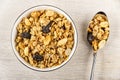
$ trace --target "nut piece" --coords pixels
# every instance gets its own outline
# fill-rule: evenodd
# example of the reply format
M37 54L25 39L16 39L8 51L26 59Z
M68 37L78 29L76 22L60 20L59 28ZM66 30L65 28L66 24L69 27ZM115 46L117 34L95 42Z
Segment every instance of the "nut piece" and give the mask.
M51 39L51 37L50 36L46 36L45 41L44 39L44 44L47 45L50 43Z
M30 19L25 18L25 24L28 26L32 25L31 24L29 20Z
M47 10L46 12L46 16L53 16L54 14L54 12L50 10Z
M103 48L106 42L107 41L103 40L101 41L100 41L98 45L99 49Z
M33 59L31 55L29 55L28 59L31 65L35 64L33 63Z
M31 13L31 16L35 18L41 15L40 14L38 11L35 11Z
M71 49L69 47L67 50L66 48L65 54L69 56L71 52Z
M109 26L107 25L109 25L107 21L103 22L102 23L101 21L100 26L104 28L107 27Z
M29 50L29 48L27 47L25 47L24 52L25 56L28 56Z
M66 44L67 40L67 38L66 38L59 40L57 45L59 46L64 45Z

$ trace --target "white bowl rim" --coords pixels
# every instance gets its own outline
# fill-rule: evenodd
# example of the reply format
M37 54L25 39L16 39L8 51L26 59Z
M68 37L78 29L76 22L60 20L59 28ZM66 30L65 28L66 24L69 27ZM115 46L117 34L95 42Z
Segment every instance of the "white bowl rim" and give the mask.
M17 58L22 64L31 69L36 71L40 71L45 72L55 70L63 66L68 62L69 62L71 58L75 52L76 48L77 48L78 40L78 35L76 27L76 25L75 25L73 20L72 19L66 12L59 8L55 6L51 5L37 5L35 6L34 6L30 8L27 9L20 14L15 21L12 28L11 35L11 45L14 53ZM54 67L46 68L41 69L41 68L34 67L25 61L19 54L15 48L15 41L14 41L16 36L14 35L17 35L13 33L16 31L17 31L16 28L18 24L17 22L20 22L24 15L27 14L29 13L27 12L31 13L28 11L32 10L30 11L36 11L33 9L37 9L38 7L39 11L41 8L41 10L45 9L49 9L61 14L62 14L70 21L71 21L72 24L74 29L74 45L72 49L71 53L68 58L68 59L63 62L63 63L59 65Z

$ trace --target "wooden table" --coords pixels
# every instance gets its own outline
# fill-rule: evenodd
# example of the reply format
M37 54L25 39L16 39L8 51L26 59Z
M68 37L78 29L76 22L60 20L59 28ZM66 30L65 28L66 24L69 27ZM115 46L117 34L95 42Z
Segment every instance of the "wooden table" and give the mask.
M99 0L18 0L1 0L0 5L0 80L89 80L90 72L92 61L92 55L89 44L87 43L85 30L86 32L87 25L90 20L94 15L97 12L102 10L103 11L107 14L109 19L111 31L110 32L110 36L107 45L102 49L98 52L96 64L95 69L95 75L94 80L120 80L120 0L103 0L105 1ZM11 46L11 40L10 42L11 36L11 30L13 26L13 24L16 18L25 10L33 6L37 5L41 5L42 4L47 4L59 7L65 11L71 16L75 23L77 28L79 40L78 38L78 46L74 55L70 61L64 66L56 70L48 72L40 72L32 70L28 68L19 62L14 54L12 49Z

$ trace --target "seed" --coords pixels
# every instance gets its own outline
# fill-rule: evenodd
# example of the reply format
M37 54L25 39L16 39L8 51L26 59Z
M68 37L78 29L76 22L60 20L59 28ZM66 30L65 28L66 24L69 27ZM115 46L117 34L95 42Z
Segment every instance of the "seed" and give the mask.
M33 60L34 60L38 62L39 61L43 61L44 59L44 57L37 52L33 55Z
M24 38L30 39L31 37L31 36L30 32L23 32L22 34L21 32L21 37Z

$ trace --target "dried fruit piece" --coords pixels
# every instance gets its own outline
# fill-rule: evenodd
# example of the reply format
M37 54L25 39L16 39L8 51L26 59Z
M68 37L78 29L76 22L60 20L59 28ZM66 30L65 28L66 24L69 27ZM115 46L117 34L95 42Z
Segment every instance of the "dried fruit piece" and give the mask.
M34 60L38 62L39 61L43 61L44 59L44 57L37 52L33 55L33 60Z
M106 42L107 41L103 40L101 41L100 41L98 45L99 49L103 48Z
M60 46L61 45L65 45L67 41L67 38L66 38L59 40L57 45Z
M30 39L31 37L31 36L30 32L23 32L21 35L22 38L25 38Z
M94 41L94 35L93 37L92 33L88 33L87 38L88 42L91 43L92 43L93 39Z
M42 32L45 33L49 33L50 31L50 29L49 29L51 26L53 22L54 21L50 21L47 25L42 27Z
M64 24L61 28L64 30L66 30L66 28Z

